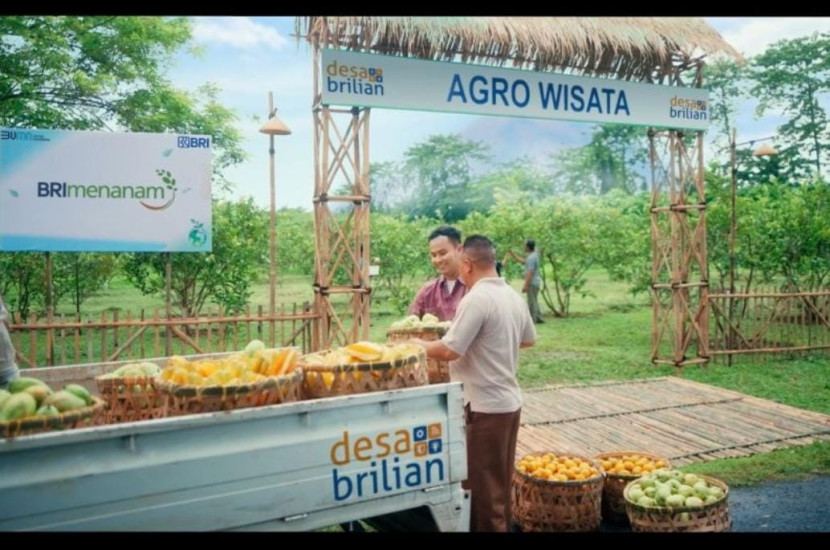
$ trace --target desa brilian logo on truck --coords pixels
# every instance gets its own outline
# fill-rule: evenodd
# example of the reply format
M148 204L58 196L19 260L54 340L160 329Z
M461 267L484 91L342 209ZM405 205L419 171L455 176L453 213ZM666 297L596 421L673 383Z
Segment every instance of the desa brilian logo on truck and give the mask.
M373 497L415 487L432 485L444 481L448 473L445 461L446 451L442 436L444 432L441 422L410 428L380 432L373 435L354 436L347 431L331 446L330 453L333 494L335 501Z

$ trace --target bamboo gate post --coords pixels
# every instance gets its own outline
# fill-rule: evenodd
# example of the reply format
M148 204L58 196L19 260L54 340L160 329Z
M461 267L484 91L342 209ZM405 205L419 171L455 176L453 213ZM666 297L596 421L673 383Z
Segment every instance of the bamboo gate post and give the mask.
M342 109L335 109L322 104L320 81L320 41L325 42L326 25L313 31L312 42L314 149L315 188L313 197L315 238L315 305L321 317L313 338L313 349L325 349L338 342L342 345L361 339L368 339L371 289L369 276L370 252L369 131L370 109L357 107ZM329 208L328 202L340 202L351 204L344 221L339 221ZM351 195L335 196L328 194L339 176L351 189ZM332 296L347 296L349 303L339 313L332 302ZM341 271L349 276L350 285L334 285L335 277ZM347 126L342 134L337 123L338 119Z
M706 364L709 360L709 296L703 144L703 131L693 131L689 135L676 129L660 130L651 128L649 132L649 156L652 182L651 215L652 259L652 362L656 364L669 364L679 368L691 364ZM674 73L662 76L671 84L683 85L680 76L683 68L695 70L694 87L703 86L702 73L704 64L701 58L686 58ZM671 350L669 359L663 347L667 343Z
M735 293L736 260L735 255L736 227L736 194L737 180L736 137L736 130L733 129L730 139L730 213L729 259L729 292L733 297ZM734 324L734 298L729 298L728 310L729 330L726 336L727 349L732 349L735 343ZM727 365L732 366L732 354L727 356Z

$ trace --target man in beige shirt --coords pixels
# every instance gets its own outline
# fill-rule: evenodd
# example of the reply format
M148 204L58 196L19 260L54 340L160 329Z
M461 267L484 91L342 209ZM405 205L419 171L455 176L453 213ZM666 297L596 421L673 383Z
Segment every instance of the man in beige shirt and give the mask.
M440 360L451 361L450 380L463 382L466 415L468 477L465 487L471 490L471 531L507 531L511 522L510 493L522 400L521 392L516 377L519 348L533 346L536 338L535 327L522 297L497 275L493 242L485 236L473 235L464 241L459 275L469 289L460 302L450 329L441 340L430 342L416 341L425 347L428 356Z

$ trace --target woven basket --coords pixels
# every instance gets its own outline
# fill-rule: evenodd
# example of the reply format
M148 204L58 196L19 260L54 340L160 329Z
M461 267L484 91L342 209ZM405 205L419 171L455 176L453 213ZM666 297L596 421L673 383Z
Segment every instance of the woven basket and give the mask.
M249 408L302 400L302 372L297 368L293 373L248 384L229 386L208 386L202 387L181 385L162 379L156 379L156 386L164 397L166 416L177 416Z
M128 422L161 418L165 417L164 396L157 390L155 377L133 377L107 378L99 376L96 380L99 392L108 405L104 418L106 423ZM140 391L135 391L136 387Z
M304 391L307 398L320 398L405 388L425 385L429 383L426 365L426 358L424 349L419 346L416 354L390 362L360 363L332 366L305 365L301 356L298 365L305 372Z
M33 416L10 421L0 422L0 435L5 438L10 438L46 432L87 427L101 424L106 406L106 402L96 396L92 396L93 404L79 409L69 411L53 416Z
M587 480L571 481L551 481L537 478L514 469L511 495L513 519L522 531L586 532L596 530L601 522L601 504L604 474ZM601 472L601 468L592 460L576 455L567 455L587 461Z
M645 474L635 474L627 475L605 472L606 478L604 484L602 502L602 515L604 519L619 522L628 522L623 491L630 482L639 478ZM672 469L671 463L667 458L645 452L635 451L626 451L622 452L609 452L596 455L592 458L599 463L604 459L611 458L620 458L627 455L642 456L656 461L661 460L666 463L666 467L660 469Z
M433 341L440 340L447 331L445 327L431 327L427 328L397 329L389 329L387 332L387 344L393 344L407 341L411 339L416 338L426 341ZM429 384L445 383L450 381L449 362L427 358L427 368Z
M625 500L626 511L633 531L638 532L724 532L731 531L732 523L728 507L728 486L719 480L705 475L696 474L710 485L721 487L725 495L718 501L698 507L650 507L646 508ZM634 484L636 480L627 485L624 493L626 496L630 487ZM682 515L688 513L688 518Z

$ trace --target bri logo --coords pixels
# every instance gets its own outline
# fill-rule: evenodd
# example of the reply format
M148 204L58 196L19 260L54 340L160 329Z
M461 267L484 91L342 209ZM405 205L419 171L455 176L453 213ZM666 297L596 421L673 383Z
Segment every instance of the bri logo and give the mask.
M373 437L363 436L353 440L348 431L344 431L340 439L332 445L330 452L333 488L335 501L373 496L431 484L445 479L443 432L442 424L436 423L407 429L377 433ZM359 466L344 472L344 467Z
M162 184L150 185L88 184L78 184L63 182L49 182L43 181L37 182L37 198L92 199L137 199L142 206L150 210L157 211L165 210L171 206L175 200L178 188L175 179L169 170L157 169L156 173Z
M177 137L177 144L178 148L210 148L210 138L190 136L183 135Z

